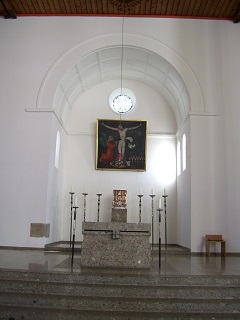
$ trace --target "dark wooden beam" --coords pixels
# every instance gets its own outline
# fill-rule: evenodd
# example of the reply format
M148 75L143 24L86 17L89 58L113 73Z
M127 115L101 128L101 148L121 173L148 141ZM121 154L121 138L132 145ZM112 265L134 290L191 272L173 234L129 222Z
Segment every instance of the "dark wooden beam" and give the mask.
M16 19L17 17L15 12L11 4L8 0L0 0L1 9L0 11L1 15L3 15L5 19Z
M240 21L240 3L233 18L233 22L235 23L239 23Z

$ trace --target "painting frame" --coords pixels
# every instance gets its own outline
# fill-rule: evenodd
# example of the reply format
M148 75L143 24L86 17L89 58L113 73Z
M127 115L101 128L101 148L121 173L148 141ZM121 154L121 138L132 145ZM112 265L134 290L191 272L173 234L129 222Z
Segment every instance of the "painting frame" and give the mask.
M101 119L97 119L96 124L96 170L139 171L146 171L147 140L147 134L148 120L123 120Z

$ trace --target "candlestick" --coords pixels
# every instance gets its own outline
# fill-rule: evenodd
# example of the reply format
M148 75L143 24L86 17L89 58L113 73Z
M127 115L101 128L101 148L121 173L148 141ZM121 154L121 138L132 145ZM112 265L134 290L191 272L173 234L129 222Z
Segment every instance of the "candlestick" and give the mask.
M159 202L159 209L163 208L162 207L161 199L162 200L160 197Z
M72 244L72 226L73 210L73 195L76 194L72 191L72 187L71 186L71 191L69 193L71 197L71 205L70 209L71 207L70 216L70 248Z
M168 244L167 239L167 205L166 200L168 196L169 195L164 194L163 196L164 200L164 205L165 221L165 249L167 249L167 242ZM164 193L166 193L166 191L164 188Z
M141 194L138 195L139 199L139 223L141 223L141 206L142 208L141 202L141 198L144 196Z
M97 222L99 222L100 210L100 197L103 195L100 193L95 194L98 196L98 207L97 218Z
M74 251L75 239L76 223L76 218L77 208L79 207L75 206L73 207L74 209L74 219L73 228L73 232L72 247L72 254L71 265L73 265Z
M84 196L84 209L83 220L85 223L86 217L86 196L89 194L85 192L81 194Z
M150 195L150 196L152 199L152 204L151 202L152 210L152 249L153 251L154 241L154 199L155 195L153 194ZM153 193L153 188L152 191Z
M158 209L157 210L159 214L159 269L161 266L161 211L162 211L164 210L160 208Z
M76 194L75 199L75 205L77 208L78 202L78 198Z

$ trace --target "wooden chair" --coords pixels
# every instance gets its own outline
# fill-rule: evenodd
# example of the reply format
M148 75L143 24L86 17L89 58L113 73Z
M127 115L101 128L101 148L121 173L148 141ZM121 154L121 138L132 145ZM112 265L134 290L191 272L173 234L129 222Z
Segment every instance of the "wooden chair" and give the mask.
M221 256L225 256L226 254L226 242L227 241L223 240L222 235L207 235L205 236L206 244L206 256L210 256L210 244L214 242L216 243L219 242L221 243Z

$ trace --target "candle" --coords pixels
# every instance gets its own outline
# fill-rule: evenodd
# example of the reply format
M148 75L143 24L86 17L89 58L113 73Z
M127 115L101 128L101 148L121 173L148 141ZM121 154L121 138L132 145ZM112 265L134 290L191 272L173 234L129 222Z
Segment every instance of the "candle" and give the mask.
M161 199L160 197L159 202L159 209L161 209L162 208Z
M154 192L153 194L153 188L151 190L153 196Z
M164 187L164 195L166 195L166 189Z
M71 186L71 192L73 192L73 186Z
M142 195L142 189L139 189L139 195Z
M75 207L77 207L78 203L78 199L76 195L75 197Z
M98 188L98 194L100 194L100 188Z

